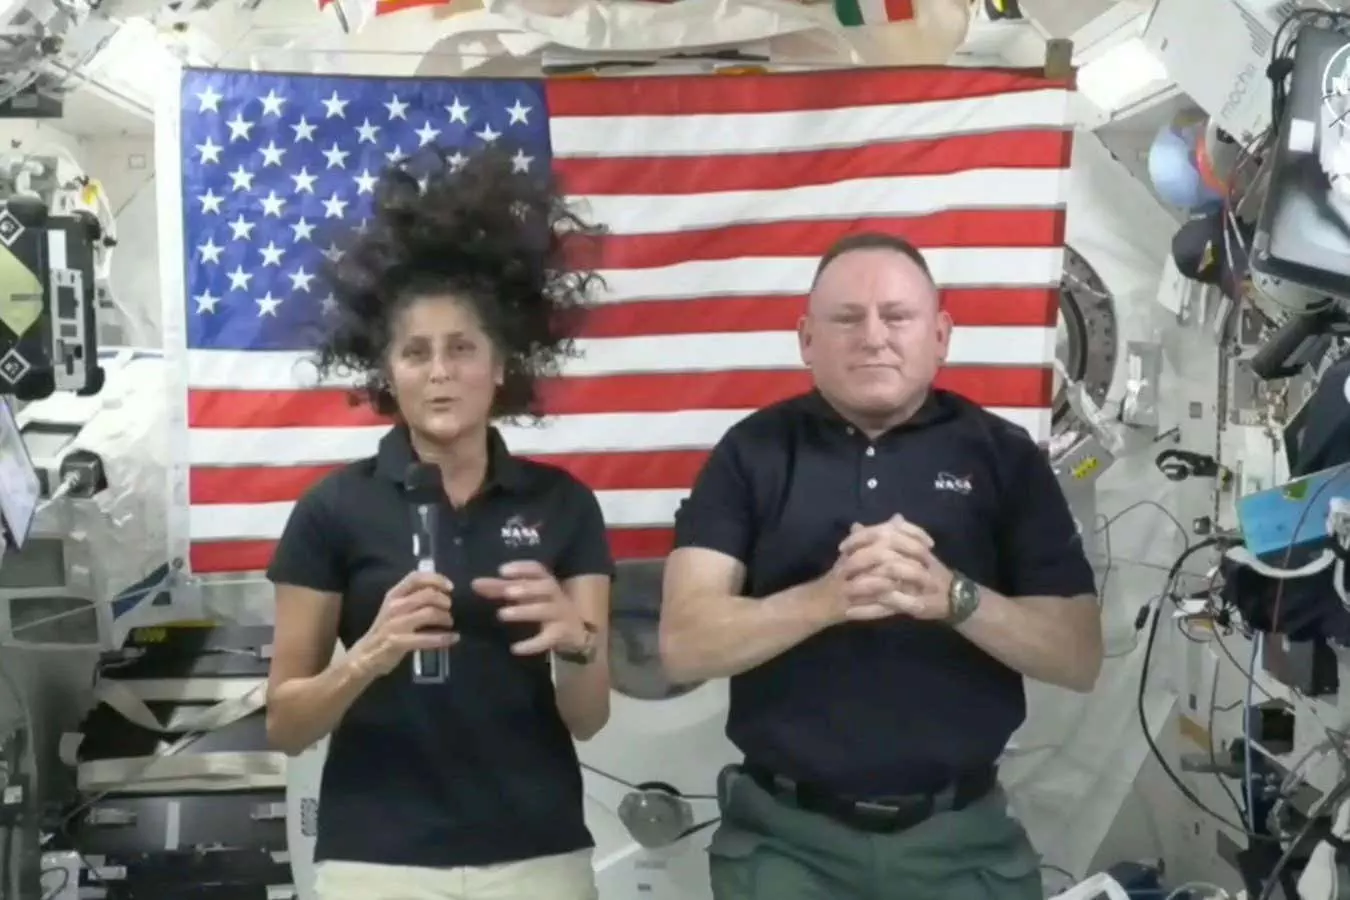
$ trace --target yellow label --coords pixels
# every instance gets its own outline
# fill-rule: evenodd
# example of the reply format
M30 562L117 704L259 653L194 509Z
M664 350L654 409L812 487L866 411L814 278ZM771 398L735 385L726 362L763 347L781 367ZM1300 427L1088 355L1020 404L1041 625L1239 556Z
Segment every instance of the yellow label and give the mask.
M1086 477L1099 467L1099 460L1095 457L1089 457L1078 464L1071 469L1072 477L1080 480Z
M1178 724L1181 737L1203 750L1210 747L1211 737L1207 728L1195 719L1183 714L1178 716Z
M132 629L130 636L133 642L144 644L163 643L169 639L171 630L176 629L199 628L215 628L217 623L205 620L185 620L170 623L160 626L145 626Z

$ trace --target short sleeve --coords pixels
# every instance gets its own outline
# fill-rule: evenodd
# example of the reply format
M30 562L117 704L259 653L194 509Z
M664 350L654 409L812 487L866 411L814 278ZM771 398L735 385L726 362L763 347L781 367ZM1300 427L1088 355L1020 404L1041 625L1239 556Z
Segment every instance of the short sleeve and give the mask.
M586 486L576 481L572 486L575 496L569 499L569 505L574 506L576 510L573 529L554 566L553 576L560 581L587 575L604 575L612 578L614 574L614 564L603 514L595 494Z
M1014 462L1008 481L1009 489L1001 523L999 568L1003 584L996 587L1009 596L1048 596L1065 597L1096 594L1095 575L1087 558L1081 534L1046 454L1027 438L1021 446L1012 449L1006 456Z
M321 483L305 493L293 507L282 534L275 547L272 559L266 573L268 580L276 584L287 584L328 593L342 593L346 587L346 567L343 560L340 520L330 512L330 507L323 496Z
M752 487L740 455L734 430L719 442L710 454L693 485L691 492L678 509L675 519L674 545L676 549L690 547L714 550L748 565L757 529Z

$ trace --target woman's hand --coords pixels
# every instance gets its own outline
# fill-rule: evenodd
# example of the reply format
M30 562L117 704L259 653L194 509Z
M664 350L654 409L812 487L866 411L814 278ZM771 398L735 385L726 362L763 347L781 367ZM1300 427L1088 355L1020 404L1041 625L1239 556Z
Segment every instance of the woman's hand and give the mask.
M349 654L360 668L377 676L388 675L408 653L423 650L433 650L451 646L458 641L458 635L452 632L451 597L452 583L442 575L435 573L411 572L387 593L370 629L355 645Z
M472 589L481 596L503 602L503 607L498 614L502 621L513 623L537 623L540 629L538 636L512 645L512 652L518 655L533 655L558 650L578 650L585 646L588 636L584 621L576 607L550 572L538 562L523 561L505 564L499 571L500 577L474 579Z

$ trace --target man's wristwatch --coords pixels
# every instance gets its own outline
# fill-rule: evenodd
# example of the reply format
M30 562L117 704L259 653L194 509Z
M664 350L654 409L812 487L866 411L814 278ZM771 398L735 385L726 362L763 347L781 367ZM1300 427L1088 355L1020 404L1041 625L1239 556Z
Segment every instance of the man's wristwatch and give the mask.
M949 613L945 623L951 626L957 626L968 620L975 612L980 604L981 590L977 583L963 575L953 572L951 583L948 593Z
M586 665L594 661L598 653L598 629L592 624L583 620L582 624L585 636L579 646L554 649L554 656L564 662L576 665Z

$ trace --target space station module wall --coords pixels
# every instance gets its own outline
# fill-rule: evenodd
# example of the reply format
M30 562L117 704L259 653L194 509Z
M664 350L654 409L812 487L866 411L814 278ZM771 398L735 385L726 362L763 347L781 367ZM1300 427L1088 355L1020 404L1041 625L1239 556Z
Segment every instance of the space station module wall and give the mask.
M84 398L64 391L22 407L17 416L25 444L42 479L45 499L23 551L8 554L0 571L0 639L23 643L117 646L131 624L156 620L153 610L170 582L171 567L166 559L165 510L168 502L165 363L157 351L112 350L102 354L108 382L99 394ZM90 484L72 485L84 472L92 472Z

